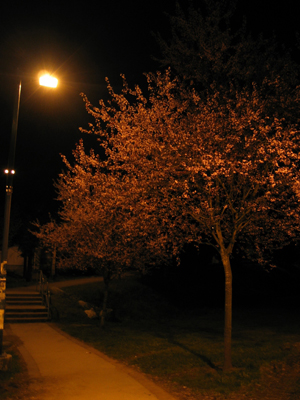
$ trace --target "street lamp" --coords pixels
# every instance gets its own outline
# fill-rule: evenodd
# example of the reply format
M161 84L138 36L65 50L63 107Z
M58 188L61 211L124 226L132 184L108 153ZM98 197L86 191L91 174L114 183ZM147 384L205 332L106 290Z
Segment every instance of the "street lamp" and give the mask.
M58 84L58 80L54 77L47 73L41 75L39 79L39 83L41 86L45 86L53 88L56 88Z
M13 117L11 139L8 161L8 165L4 172L5 172L7 181L6 184L6 191L4 215L3 235L0 272L0 358L3 353L3 333L4 325L5 303L6 281L6 267L8 255L9 233L11 202L13 190L13 177L15 173L14 167L16 144L18 123L22 83L20 79L15 105L14 108ZM40 76L39 81L40 85L55 88L57 88L58 80L49 74L46 73Z

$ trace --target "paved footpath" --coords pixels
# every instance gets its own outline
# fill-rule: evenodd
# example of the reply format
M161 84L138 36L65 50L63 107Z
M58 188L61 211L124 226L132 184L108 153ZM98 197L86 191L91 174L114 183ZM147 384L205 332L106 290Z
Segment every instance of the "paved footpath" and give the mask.
M19 324L6 324L5 329L6 334L13 337L18 344L19 349L27 365L30 378L30 389L34 395L29 399L42 400L147 400L176 400L172 396L156 385L142 374L134 371L118 363L96 350L61 331L53 323L27 323Z

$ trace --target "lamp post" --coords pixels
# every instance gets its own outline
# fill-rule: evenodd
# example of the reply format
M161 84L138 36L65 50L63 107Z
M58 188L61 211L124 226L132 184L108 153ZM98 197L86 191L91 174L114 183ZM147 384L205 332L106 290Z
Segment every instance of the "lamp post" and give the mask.
M22 83L20 79L16 100L14 107L11 138L8 162L8 166L5 170L6 178L6 193L5 200L4 219L3 232L2 247L0 273L0 358L3 354L3 336L4 324L6 288L6 267L8 255L9 239L9 230L10 220L11 204L13 189L13 177L15 173L14 167L16 144L18 124ZM39 81L40 85L55 88L57 88L58 80L49 74L40 75Z

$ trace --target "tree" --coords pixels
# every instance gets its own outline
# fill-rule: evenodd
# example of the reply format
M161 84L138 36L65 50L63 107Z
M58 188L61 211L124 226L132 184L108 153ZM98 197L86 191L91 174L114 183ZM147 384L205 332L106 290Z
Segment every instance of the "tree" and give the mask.
M96 121L85 132L96 135L99 140L99 149L86 154L81 141L74 152L75 162L73 166L64 158L68 171L61 174L57 184L58 198L62 203L60 224L52 222L40 228L38 235L46 244L56 245L61 254L78 266L95 265L109 282L111 275L128 268L150 265L159 260L173 260L187 243L212 245L219 252L225 275L224 370L231 369L232 299L232 283L231 258L234 248L249 250L244 244L251 242L251 253L262 261L265 253L292 241L298 236L300 227L299 202L300 173L299 168L299 125L283 118L279 107L271 107L267 94L273 95L272 87L279 83L266 81L262 89L255 86L250 90L232 88L226 93L215 88L204 97L174 78L168 70L165 74L148 74L148 96L144 95L139 87L129 88L125 79L122 94L116 94L108 82L111 99L107 104L101 100L96 108L83 96L87 111ZM297 95L294 104L299 101Z
M58 267L69 267L84 270L90 267L103 276L105 287L103 305L101 316L101 325L104 326L108 299L109 285L112 278L120 275L129 270L143 270L146 264L150 264L152 251L146 252L145 242L139 234L136 229L132 229L135 223L128 200L128 195L130 182L116 173L112 174L99 156L95 155L94 150L86 155L82 140L73 152L74 158L74 166L63 157L67 170L61 173L55 185L57 192L57 199L62 204L59 213L60 222L53 221L43 225L36 223L37 231L31 232L40 239L42 244L52 252L54 248L58 253ZM130 204L134 203L133 190L131 190Z
M290 87L298 83L299 67L292 58L291 53L284 44L280 44L275 36L265 37L261 34L255 38L249 31L245 18L236 13L236 1L226 0L221 1L203 0L197 3L197 8L193 6L193 1L189 2L186 13L177 2L175 15L169 16L171 32L171 40L165 40L159 33L156 37L161 49L162 56L157 60L163 68L171 67L175 75L182 77L186 83L192 83L199 92L209 90L213 85L227 90L232 85L238 89L246 87L251 90L253 83L260 85L267 79L274 82L279 77L286 85L280 85L281 90L288 98Z
M282 118L279 111L273 108L271 113L265 89L261 91L255 86L250 90L232 90L226 95L216 89L204 98L194 90L182 85L168 73L147 74L149 95L145 97L138 86L133 90L128 87L125 78L122 94L116 94L108 83L111 101L106 104L102 100L96 108L84 97L88 113L94 117L95 121L86 132L98 135L101 148L105 150L106 160L100 162L103 174L115 177L119 183L126 183L126 191L122 190L122 201L117 204L124 210L129 210L125 232L130 237L139 238L146 248L170 258L178 255L183 245L189 243L213 245L219 253L225 271L225 317L224 340L225 347L224 370L231 369L232 295L232 275L230 259L234 248L239 244L241 248L246 238L254 243L252 249L261 260L263 252L282 245L295 239L299 233L299 126ZM273 83L265 82L271 88ZM108 208L115 204L110 202Z

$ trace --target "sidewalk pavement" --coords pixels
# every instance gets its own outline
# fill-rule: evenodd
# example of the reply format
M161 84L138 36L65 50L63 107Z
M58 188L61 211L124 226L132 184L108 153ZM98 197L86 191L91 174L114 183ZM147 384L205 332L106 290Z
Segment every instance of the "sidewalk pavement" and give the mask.
M109 358L95 349L61 331L52 323L27 323L19 324L6 324L4 334L18 343L18 348L27 364L30 381L29 390L35 400L137 400L174 400L176 399L143 375ZM70 284L68 280L64 286L60 281L60 288Z

